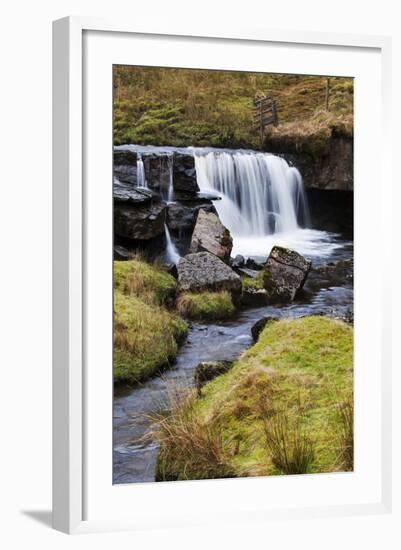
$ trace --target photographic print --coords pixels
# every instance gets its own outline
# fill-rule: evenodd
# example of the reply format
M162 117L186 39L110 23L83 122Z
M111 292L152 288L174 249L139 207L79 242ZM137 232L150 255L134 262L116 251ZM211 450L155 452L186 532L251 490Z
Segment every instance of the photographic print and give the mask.
M353 79L334 75L322 76L113 65L113 208L114 234L113 265L113 380L114 386L113 449L113 483L120 484L353 471Z

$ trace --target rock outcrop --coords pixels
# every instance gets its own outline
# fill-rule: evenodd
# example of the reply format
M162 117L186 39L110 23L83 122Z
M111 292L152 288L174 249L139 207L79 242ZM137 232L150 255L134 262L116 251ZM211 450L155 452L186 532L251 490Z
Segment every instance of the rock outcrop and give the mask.
M257 341L261 333L268 323L275 322L279 320L280 319L276 316L268 316L262 318L255 322L253 326L251 328L251 332L254 343L255 342Z
M288 302L293 300L298 292L302 289L311 267L311 262L307 260L297 252L278 246L274 246L266 262L263 273L263 279L264 287L268 293L270 302Z
M166 219L166 204L162 202L158 202L151 204L147 204L140 206L134 206L122 203L116 203L114 210L114 229L116 236L133 240L149 240L163 234L165 230L164 226Z
M219 360L221 361L215 361L203 362L199 363L195 370L194 380L197 391L199 398L201 395L201 390L204 385L218 376L219 376L229 371L234 364L230 361Z
M241 293L241 279L234 271L214 254L207 252L191 253L180 259L177 267L178 273L178 287L179 291L189 291L198 292L206 290L216 291L225 290L229 291L234 295Z
M312 139L303 141L291 139L286 136L277 136L271 135L266 144L266 150L282 155L300 170L306 188L314 188L327 190L348 191L353 191L353 137L334 135L318 148Z
M153 195L152 191L147 189L141 188L137 188L130 184L125 184L115 179L113 187L113 197L115 202L132 204L135 205L141 205L150 203L152 199Z
M204 251L210 252L226 262L229 261L233 243L229 230L222 224L219 218L215 213L206 211L202 209L199 210L197 219L190 246L190 252L193 253Z

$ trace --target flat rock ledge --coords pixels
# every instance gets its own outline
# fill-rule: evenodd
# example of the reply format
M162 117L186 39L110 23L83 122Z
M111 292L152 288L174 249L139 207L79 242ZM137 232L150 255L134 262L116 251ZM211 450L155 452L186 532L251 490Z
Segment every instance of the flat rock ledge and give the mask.
M209 252L200 252L187 255L180 259L177 267L178 273L178 289L180 292L187 291L199 292L207 290L214 291L227 290L234 294L240 294L242 285L240 277L227 265L223 261L213 254Z
M270 302L288 302L293 301L296 295L303 287L311 267L311 261L307 260L300 254L292 250L277 246L274 246L266 262L263 275L264 287L268 293Z

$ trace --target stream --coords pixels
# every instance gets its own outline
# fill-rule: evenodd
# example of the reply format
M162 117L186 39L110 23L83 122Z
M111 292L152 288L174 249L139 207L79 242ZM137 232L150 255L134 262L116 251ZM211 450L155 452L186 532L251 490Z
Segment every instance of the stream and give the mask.
M251 328L255 322L263 317L272 315L284 318L323 314L342 317L352 308L353 300L353 243L336 234L327 234L330 252L322 257L312 255L313 267L301 296L289 305L268 306L240 311L231 321L208 324L194 323L190 326L187 339L179 351L175 364L167 371L133 388L121 387L115 388L114 399L113 438L113 484L119 484L154 481L158 446L156 441L144 442L142 438L149 428L148 414L160 409L167 401L167 392L171 384L193 386L194 370L199 362L213 360L233 360L252 344Z

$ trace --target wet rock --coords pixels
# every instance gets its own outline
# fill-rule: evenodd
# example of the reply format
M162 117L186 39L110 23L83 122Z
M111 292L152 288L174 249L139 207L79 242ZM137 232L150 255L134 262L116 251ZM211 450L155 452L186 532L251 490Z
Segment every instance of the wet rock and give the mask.
M166 272L171 275L175 278L177 279L178 277L178 273L176 264L172 263L170 263L164 265Z
M262 263L260 263L255 260L251 258L248 258L245 265L246 267L246 268L254 270L260 270L263 268L264 264Z
M240 277L232 269L216 256L208 252L191 253L180 259L177 267L178 271L178 283L179 291L191 291L198 292L206 290L216 291L227 290L233 293L233 295L240 294L242 285Z
M141 205L146 204L151 202L153 195L152 191L144 188L138 188L134 187L130 184L125 184L115 179L113 187L113 197L115 202L127 203L135 205Z
M210 252L223 260L228 263L233 245L229 230L222 224L219 218L216 214L201 209L199 211L190 246L190 252L193 253L204 251Z
M264 287L268 293L270 302L288 302L293 300L298 292L302 289L311 268L311 262L305 259L303 256L292 250L277 246L274 246L267 260L264 268L263 277Z
M244 268L238 268L237 267L236 272L246 277L256 278L258 275L259 271L254 270L243 267Z
M241 255L236 255L230 262L230 264L233 269L240 268L244 267L245 263L245 260L243 256Z
M204 385L208 382L221 375L225 373L232 368L233 364L231 361L220 360L220 361L203 362L199 363L195 370L194 380L198 395L201 396L201 390Z
M115 245L113 249L113 252L114 260L122 261L126 261L129 260L129 251L124 247L119 245Z
M266 289L261 289L251 288L247 287L249 288L244 288L242 293L241 300L241 305L247 307L259 307L263 306L268 305L269 301L269 295Z
M162 202L141 206L134 206L123 203L116 203L114 211L114 229L117 236L124 238L136 240L147 240L152 239L160 235L164 234L164 226L166 218L166 205Z
M252 326L251 330L252 338L255 343L258 339L260 334L265 327L268 323L275 322L279 320L279 317L275 316L268 316L260 319Z
M174 182L174 191L182 191L196 194L199 190L196 177L195 162L192 154L175 153L173 162L174 162L173 172Z
M177 233L185 232L188 233L192 233L196 222L198 211L202 209L208 212L215 212L215 208L211 203L205 200L197 202L195 201L179 202L175 202L168 205L167 218L167 222L170 230Z

